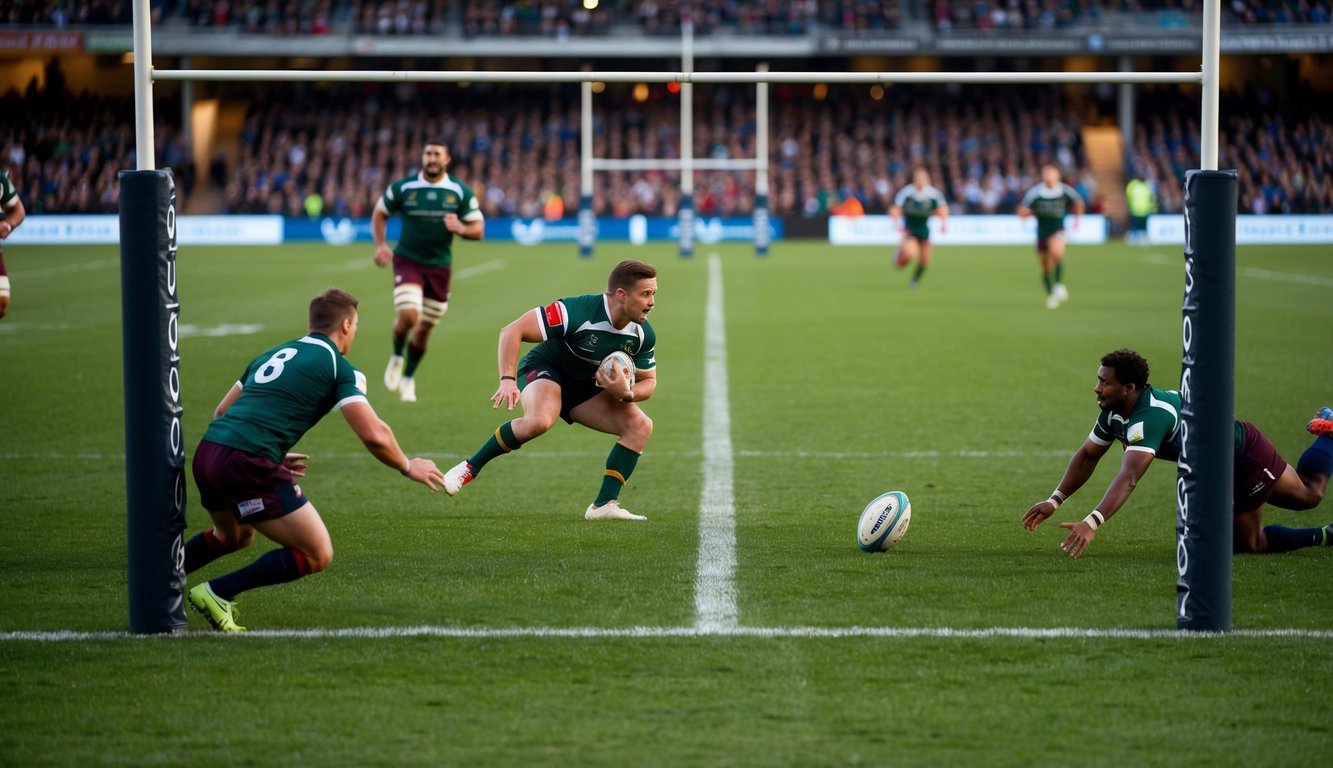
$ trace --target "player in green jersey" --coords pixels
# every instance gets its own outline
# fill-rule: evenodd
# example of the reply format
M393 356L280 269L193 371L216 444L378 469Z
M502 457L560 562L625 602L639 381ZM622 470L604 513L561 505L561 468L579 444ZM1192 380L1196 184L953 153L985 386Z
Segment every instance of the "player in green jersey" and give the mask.
M1081 521L1059 524L1069 531L1060 548L1075 559L1085 552L1097 529L1120 509L1154 458L1179 461L1181 393L1152 387L1148 383L1149 366L1145 359L1132 350L1120 349L1102 356L1095 391L1101 411L1088 438L1074 454L1051 497L1036 503L1022 516L1023 527L1032 531L1088 481L1101 458L1117 440L1126 447L1121 467L1096 508ZM1333 523L1320 528L1294 529L1276 525L1262 526L1262 511L1265 503L1291 510L1313 509L1322 502L1333 467L1333 437L1320 431L1324 412L1306 427L1317 436L1294 469L1283 460L1271 442L1254 425L1244 421L1235 422L1234 506L1234 548L1236 552L1277 553L1321 544L1333 546Z
M1076 190L1061 181L1060 171L1055 165L1049 164L1042 167L1042 182L1027 191L1017 210L1020 219L1035 216L1037 224L1036 249L1042 273L1043 284L1047 293L1046 306L1052 310L1068 299L1068 292L1063 281L1066 240L1064 222L1067 215L1072 213L1075 218L1075 229L1085 208L1083 200Z
M444 480L444 490L452 496L475 478L490 460L514 450L551 429L558 418L618 437L608 456L599 493L584 513L587 520L645 520L619 506L619 493L633 471L652 432L652 421L636 404L651 397L656 387L655 334L646 317L654 306L657 289L656 268L642 262L627 260L617 265L610 274L605 293L564 298L526 312L500 330L498 359L499 386L491 398L494 409L503 404L509 410L521 401L524 416L503 423L476 453L448 471ZM633 384L627 375L611 375L599 365L613 350L628 353L636 368ZM519 361L522 342L538 343Z
M270 348L252 361L220 402L193 458L192 469L202 502L214 525L191 539L184 547L184 570L188 574L222 556L250 546L257 531L280 545L244 568L200 584L189 590L189 601L218 631L243 631L237 623L235 596L246 590L287 582L326 569L333 556L331 538L319 514L293 479L306 476L308 455L289 452L293 445L328 412L337 408L374 457L434 491L444 476L431 459L405 457L388 425L381 420L367 401L365 376L344 357L353 344L358 326L357 299L332 287L309 302L309 334Z
M917 266L909 283L909 287L916 287L930 262L932 254L932 246L930 241L929 218L937 215L940 219L940 232L944 233L949 211L947 203L942 193L932 185L929 173L923 166L914 170L913 183L906 186L897 193L889 212L891 217L902 217L901 243L894 261L899 270L915 260Z
M393 327L393 351L384 375L385 386L406 402L416 402L415 371L425 353L431 333L447 311L452 277L452 246L455 236L478 241L484 236L484 217L473 191L446 170L452 158L444 141L431 139L424 146L420 173L391 182L372 212L372 233L376 246L374 261L380 267L393 263L396 318ZM391 249L386 242L388 218L396 213L402 216L402 232L396 247Z
M26 216L26 211L14 185L6 172L0 172L0 243L4 240L22 223ZM3 248L0 246L0 319L6 316L10 302L10 283L3 257Z

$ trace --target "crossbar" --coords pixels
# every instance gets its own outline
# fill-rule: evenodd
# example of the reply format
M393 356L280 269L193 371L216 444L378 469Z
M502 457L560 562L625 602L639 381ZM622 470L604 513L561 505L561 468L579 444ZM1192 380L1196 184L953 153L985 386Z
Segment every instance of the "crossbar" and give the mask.
M615 71L611 72L557 71L285 70L154 69L151 76L158 81L297 82L372 82L521 83L683 83L706 84L732 83L747 84L772 83L901 84L941 84L956 83L979 84L1203 84L1203 72L1051 72L1037 71L1015 72L782 72L760 71L715 72Z

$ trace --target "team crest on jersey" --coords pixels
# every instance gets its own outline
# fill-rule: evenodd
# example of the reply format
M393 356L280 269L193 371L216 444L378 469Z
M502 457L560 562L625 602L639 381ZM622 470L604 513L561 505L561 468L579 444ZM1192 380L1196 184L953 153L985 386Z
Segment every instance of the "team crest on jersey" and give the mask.
M432 201L436 200L436 192L433 190L427 192L427 200Z
M405 199L408 203L416 202L415 201L417 193L415 190L408 192Z
M445 203L451 205L455 205L457 202L457 197L452 193L446 193L445 198Z
M1145 438L1144 430L1144 426L1142 422L1138 422L1129 426L1126 436L1127 443L1136 443L1141 441Z

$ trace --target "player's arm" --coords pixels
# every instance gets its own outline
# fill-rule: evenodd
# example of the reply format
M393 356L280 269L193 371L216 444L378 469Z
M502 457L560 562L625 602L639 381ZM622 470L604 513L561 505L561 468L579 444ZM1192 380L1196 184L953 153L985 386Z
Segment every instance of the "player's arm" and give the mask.
M423 484L435 491L443 480L443 474L432 460L419 457L408 459L399 446L389 425L380 419L368 402L360 400L345 404L341 409L343 416L370 453L383 463L398 470L402 474L412 480Z
M949 209L947 204L945 204L936 209L935 214L940 218L940 226L939 230L942 234L946 231L949 214Z
M240 396L242 392L243 386L241 382L237 380L215 408L213 415L214 419L220 418Z
M387 243L387 222L390 215L381 197L372 211L371 224L371 231L375 246L374 262L382 268L392 260L392 250Z
M0 239L5 239L23 222L26 217L26 210L20 198L16 194L9 204L4 207L3 215L3 219L0 223Z
M1096 467L1109 448L1110 444L1103 445L1089 438L1083 444L1072 456L1059 483L1049 498L1032 505L1022 518L1022 525L1029 531L1033 530L1053 514L1060 505L1084 485L1094 472Z
M539 342L545 339L540 317L541 309L535 309L524 313L500 330L497 353L499 376L499 386L492 398L493 408L499 408L503 402L508 410L512 410L520 395L516 381L516 375L522 342Z
M484 235L485 220L481 218L467 221L458 218L456 214L451 213L445 215L445 225L452 233L465 239L474 240L481 240Z
M1075 559L1085 552L1097 529L1125 503L1154 458L1154 453L1143 450L1127 450L1122 461L1121 469L1109 486L1101 501L1093 511L1081 521L1060 523L1061 527L1070 531L1061 545L1061 549Z
M650 369L636 369L635 376L635 382L631 389L632 393L632 398L629 402L640 402L648 399L654 394L656 387L656 368Z

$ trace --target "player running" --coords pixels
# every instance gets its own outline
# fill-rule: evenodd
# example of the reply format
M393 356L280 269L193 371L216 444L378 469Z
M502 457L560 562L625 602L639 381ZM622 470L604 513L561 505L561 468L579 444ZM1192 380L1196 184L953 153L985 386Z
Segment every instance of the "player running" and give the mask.
M1042 280L1047 294L1046 307L1053 310L1068 299L1068 292L1063 282L1066 241L1064 222L1067 215L1073 213L1075 229L1085 208L1082 198L1073 188L1062 182L1059 169L1053 163L1042 167L1042 182L1029 189L1016 210L1021 219L1036 216L1037 228L1036 250L1042 272Z
M0 172L0 241L5 240L22 223L26 216L26 211L14 185L10 179L7 171ZM10 302L10 282L3 258L3 248L0 248L0 319L6 316Z
M932 255L932 245L930 241L929 218L937 215L940 220L940 232L944 233L949 212L947 203L942 193L932 185L929 172L922 166L914 170L913 183L902 188L896 195L889 212L891 217L902 217L901 242L895 258L895 266L901 269L914 260L917 264L908 287L915 288L929 265Z
M445 473L444 490L452 496L479 474L488 462L549 431L558 417L619 438L608 455L600 491L584 513L587 520L646 520L621 507L617 497L636 466L652 431L652 421L636 404L651 397L656 390L655 333L646 317L656 304L657 272L654 266L629 259L618 264L608 278L606 293L565 298L526 312L501 330L499 340L499 387L491 398L494 409L503 404L510 410L521 401L524 416L503 423L477 452ZM627 376L612 376L598 366L605 357L616 349L630 354L636 370L633 385ZM519 361L521 342L539 342Z
M448 309L452 271L452 246L455 236L478 241L484 237L484 217L473 191L446 170L452 158L443 140L429 140L424 146L420 173L393 181L373 209L371 228L376 247L374 262L381 267L393 262L395 318L393 329L393 350L384 375L385 387L398 393L402 402L416 402L415 374L432 332ZM402 214L402 232L396 247L391 249L386 242L388 217L395 214Z
M248 590L287 582L327 569L333 554L331 539L321 517L293 479L306 476L308 455L289 453L292 446L329 411L338 409L370 452L380 461L434 490L444 476L431 459L405 457L388 425L379 418L367 400L365 376L344 357L353 344L358 327L357 299L332 287L309 302L309 334L271 348L253 360L220 402L195 454L192 469L201 502L212 518L213 527L194 536L184 547L184 570L188 574L222 556L250 546L257 531L280 545L244 568L193 587L188 600L218 631L244 631L237 623L236 596Z
M1035 503L1021 518L1026 530L1034 530L1090 478L1097 464L1116 440L1126 446L1120 470L1095 509L1080 522L1059 524L1070 531L1060 548L1075 559L1085 552L1097 529L1119 510L1154 459L1179 460L1181 393L1150 387L1148 362L1133 350L1119 349L1102 357L1094 390L1101 410L1090 435L1072 457L1059 484L1048 499ZM1279 553L1322 544L1333 546L1333 523L1320 528L1295 529L1275 525L1261 526L1264 503L1291 510L1313 509L1322 502L1333 467L1333 411L1326 407L1306 427L1316 437L1294 469L1284 461L1268 438L1248 421L1235 421L1234 516L1233 546L1236 552Z

